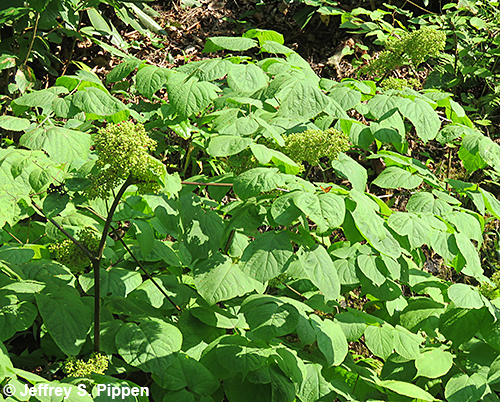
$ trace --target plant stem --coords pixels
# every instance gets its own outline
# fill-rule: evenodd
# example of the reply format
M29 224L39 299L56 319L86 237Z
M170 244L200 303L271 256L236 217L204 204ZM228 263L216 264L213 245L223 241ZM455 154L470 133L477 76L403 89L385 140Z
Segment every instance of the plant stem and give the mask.
M181 184L187 185L191 185L210 186L231 187L234 185L231 183L211 183L197 182L181 181Z
M129 176L123 184L118 192L108 213L97 252L97 256L93 260L94 282L94 338L94 352L100 352L100 306L101 302L100 297L101 288L100 277L100 266L103 252L109 230L111 226L113 216L122 196L126 190L132 183L132 176Z
M40 15L41 14L37 12L36 16L36 20L35 22L33 36L27 51L26 57L23 63L23 66L26 66L27 63L35 40L38 26Z

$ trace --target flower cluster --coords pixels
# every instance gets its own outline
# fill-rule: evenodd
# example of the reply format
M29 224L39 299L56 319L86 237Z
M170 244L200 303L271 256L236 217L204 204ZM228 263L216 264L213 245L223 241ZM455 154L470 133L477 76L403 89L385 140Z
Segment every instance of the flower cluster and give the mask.
M63 371L67 376L72 377L82 377L91 378L91 374L94 373L103 375L108 367L109 361L107 356L94 352L92 354L87 362L85 362L73 356L66 359L63 369Z
M305 161L313 166L317 166L321 158L326 157L332 160L337 158L340 153L349 149L350 146L348 136L342 132L331 128L324 131L310 129L302 132L292 133L285 138L285 146L279 150L299 164Z
M443 51L446 43L446 34L441 31L425 26L418 30L404 34L400 38L390 37L386 45L386 50L380 53L379 58L372 61L369 65L364 68L364 72L371 75L382 76L400 66L409 65L416 67L420 64L427 58L437 56Z
M49 249L53 254L54 252L55 260L69 268L73 273L78 274L83 272L89 266L91 262L88 256L77 246L71 241L71 240L68 239L49 245ZM83 229L79 232L78 239L87 249L96 254L99 244L99 238L96 231L89 227Z
M164 171L164 166L147 152L156 148L156 142L149 137L142 124L135 124L130 122L115 124L109 124L104 128L100 129L94 136L94 145L98 155L97 165L100 172L90 175L93 185L88 191L88 197L93 198L107 198L115 187L131 176L140 193L159 192L161 186L157 179Z
M388 77L379 85L385 90L392 89L401 90L405 88L409 88L418 89L420 86L420 81L415 78L401 79L392 77Z
M496 271L490 278L494 285L486 283L481 284L480 288L479 289L481 294L491 300L492 300L496 299L500 297L500 271Z

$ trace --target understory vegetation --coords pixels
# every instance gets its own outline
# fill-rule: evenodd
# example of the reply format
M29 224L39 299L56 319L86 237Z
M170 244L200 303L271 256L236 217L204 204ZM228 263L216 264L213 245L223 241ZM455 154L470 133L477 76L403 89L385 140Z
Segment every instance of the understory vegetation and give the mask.
M0 4L0 371L1 401L63 401L63 396L19 396L24 387L48 384L72 391L70 401L108 401L112 397L99 394L100 385L147 388L150 395L128 395L126 400L166 402L500 401L500 145L500 15L498 1L441 2L439 8L427 1L383 3L362 1L356 8L332 0L254 1L235 23L239 31L203 38L203 55L174 57L166 51L170 25L166 27L159 11L140 1L14 0ZM288 17L300 36L317 26L343 31L346 38L319 71L278 28L257 26L257 15L272 6ZM189 15L200 8L215 9L211 2L164 3ZM164 49L164 65L141 57L144 48ZM83 383L88 394L77 393Z

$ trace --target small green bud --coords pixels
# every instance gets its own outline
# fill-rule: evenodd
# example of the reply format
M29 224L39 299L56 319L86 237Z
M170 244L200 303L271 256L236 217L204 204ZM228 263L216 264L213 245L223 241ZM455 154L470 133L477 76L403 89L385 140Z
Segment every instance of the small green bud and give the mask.
M64 364L63 371L68 377L82 377L91 378L92 373L100 374L103 375L108 367L109 361L107 356L93 352L88 361L86 362L73 356L66 359Z

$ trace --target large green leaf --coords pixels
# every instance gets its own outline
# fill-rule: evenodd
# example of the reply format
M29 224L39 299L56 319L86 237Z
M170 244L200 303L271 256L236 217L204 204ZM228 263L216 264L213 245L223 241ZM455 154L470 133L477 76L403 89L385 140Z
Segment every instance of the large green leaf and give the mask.
M167 369L175 360L175 353L181 349L182 341L182 335L178 328L160 319L150 317L144 319L138 324L129 322L122 326L116 335L116 343L119 353L127 363L140 369L158 376L163 376Z
M219 88L213 84L205 81L200 82L196 76L189 77L185 74L177 72L172 72L168 77L166 85L170 104L174 107L179 114L184 117L190 117L202 111L211 104L212 100L216 98Z
M245 199L259 194L262 192L274 190L277 187L285 184L285 177L279 174L277 168L254 168L239 175L235 180L233 190L240 198Z
M139 69L136 76L136 85L138 92L150 99L152 99L153 95L160 89L164 87L167 81L170 71L167 69L154 66L147 65Z
M237 64L232 66L227 75L227 82L230 88L235 91L241 93L253 93L267 85L268 80L266 74L260 68L253 64Z
M293 86L289 84L286 91L282 91L276 96L281 100L278 116L288 118L291 120L297 120L304 121L314 117L324 110L330 103L330 99L319 90L319 88L307 80L298 78L293 82Z
M15 293L5 290L0 290L0 327L2 330L0 333L0 341L8 341L16 332L23 331L29 328L33 323L38 314L36 307L31 302L20 300Z
M367 172L365 168L344 153L340 153L337 160L332 160L332 166L335 170L339 172L349 180L353 188L359 191L363 191L366 189L367 179Z
M253 334L267 342L276 337L285 335L294 332L297 326L299 319L299 313L293 305L285 302L275 297L264 295L251 296L244 301L242 305L241 311L245 316L247 322Z
M486 388L486 383L481 384L475 381L475 379L464 373L459 373L450 378L445 387L445 396L447 401L452 402L475 402L480 400Z
M215 254L214 256L200 263L195 267L194 274L194 282L198 291L205 301L211 305L220 301L232 299L234 297L243 295L256 289L262 290L263 285L242 271L237 263L233 263L229 257L221 254Z
M329 395L334 395L334 388L330 382L326 381L322 374L323 367L319 364L306 364L306 376L301 385L297 395L302 402L316 402Z
M300 209L305 215L317 224L317 231L319 234L324 233L330 229L339 228L344 220L345 212L345 205L344 200L340 196L330 193L315 194L306 192L299 192L294 196L293 201L296 207Z
M281 274L288 268L288 264L293 254L293 248L289 237L286 232L277 232L270 231L260 235L246 247L241 258L241 270L250 276L263 283Z
M304 279L309 279L323 294L326 300L336 300L340 295L340 281L335 267L332 260L325 249L321 246L317 245L311 249L301 248L298 253L298 261L291 264L290 268L287 272L294 277Z
M406 170L396 166L389 166L371 183L383 188L399 188L412 189L419 186L423 181L423 180L420 176L412 174L412 173Z
M220 50L244 51L257 46L257 42L253 39L241 37L225 37L222 36L218 37L212 37L208 39L202 52L214 52Z
M378 385L388 389L400 395L407 396L413 400L426 401L434 401L435 399L432 395L425 391L421 388L411 383L407 382L392 380L387 380L383 381L378 381Z
M211 137L209 145L207 149L208 153L212 156L217 157L224 157L234 155L239 153L248 147L253 142L251 138L243 137L236 135L219 135Z
M86 113L87 119L107 118L113 122L116 123L127 119L130 113L126 106L120 101L103 90L93 87L87 87L82 90L78 91L73 95L72 104L82 111Z
M399 244L385 226L384 220L377 215L366 196L360 193L361 196L356 195L355 200L357 204L356 208L352 213L354 220L354 222L359 231L374 248L383 253L393 258L398 258L401 253L401 248ZM350 192L353 196L356 193Z
M162 375L155 379L158 384L163 388L170 390L178 390L187 388L200 395L209 395L216 391L220 384L216 377L204 366L196 360L183 353L179 353L176 357L174 361Z
M83 302L77 290L68 286L63 285L56 289L51 289L45 294L43 293L35 295L36 300L40 314L47 329L57 345L61 350L69 356L74 356L79 354L81 348L86 340L87 334L90 329L92 318L92 312L88 305Z
M441 122L438 115L429 103L419 98L417 98L412 101L406 98L404 103L398 104L398 108L402 115L410 120L415 127L418 136L426 143L426 142L435 138L441 126Z
M373 354L385 360L391 355L395 347L394 330L390 325L385 325L379 326L371 325L365 328L364 334L365 336L365 341L367 346Z
M390 215L387 222L390 227L397 233L402 236L407 236L413 249L421 246L428 241L429 235L431 228L427 220L414 213L409 213L397 212Z
M461 283L455 283L449 287L447 292L448 296L455 306L460 308L473 309L481 309L484 305L481 294L473 287L469 285Z
M56 163L67 163L77 159L87 159L92 142L89 134L80 131L54 126L45 126L29 131L21 137L20 145L33 150L45 150L50 156L52 161Z
M440 377L444 375L451 369L453 362L453 355L449 352L448 352L441 349L435 348L428 351L423 352L415 361L415 365L417 369L417 375L420 376L430 378L436 378Z
M328 319L323 320L319 317L315 315L311 315L310 320L316 332L318 347L325 357L328 365L340 365L344 360L348 352L348 345L347 340L341 327L338 323Z

